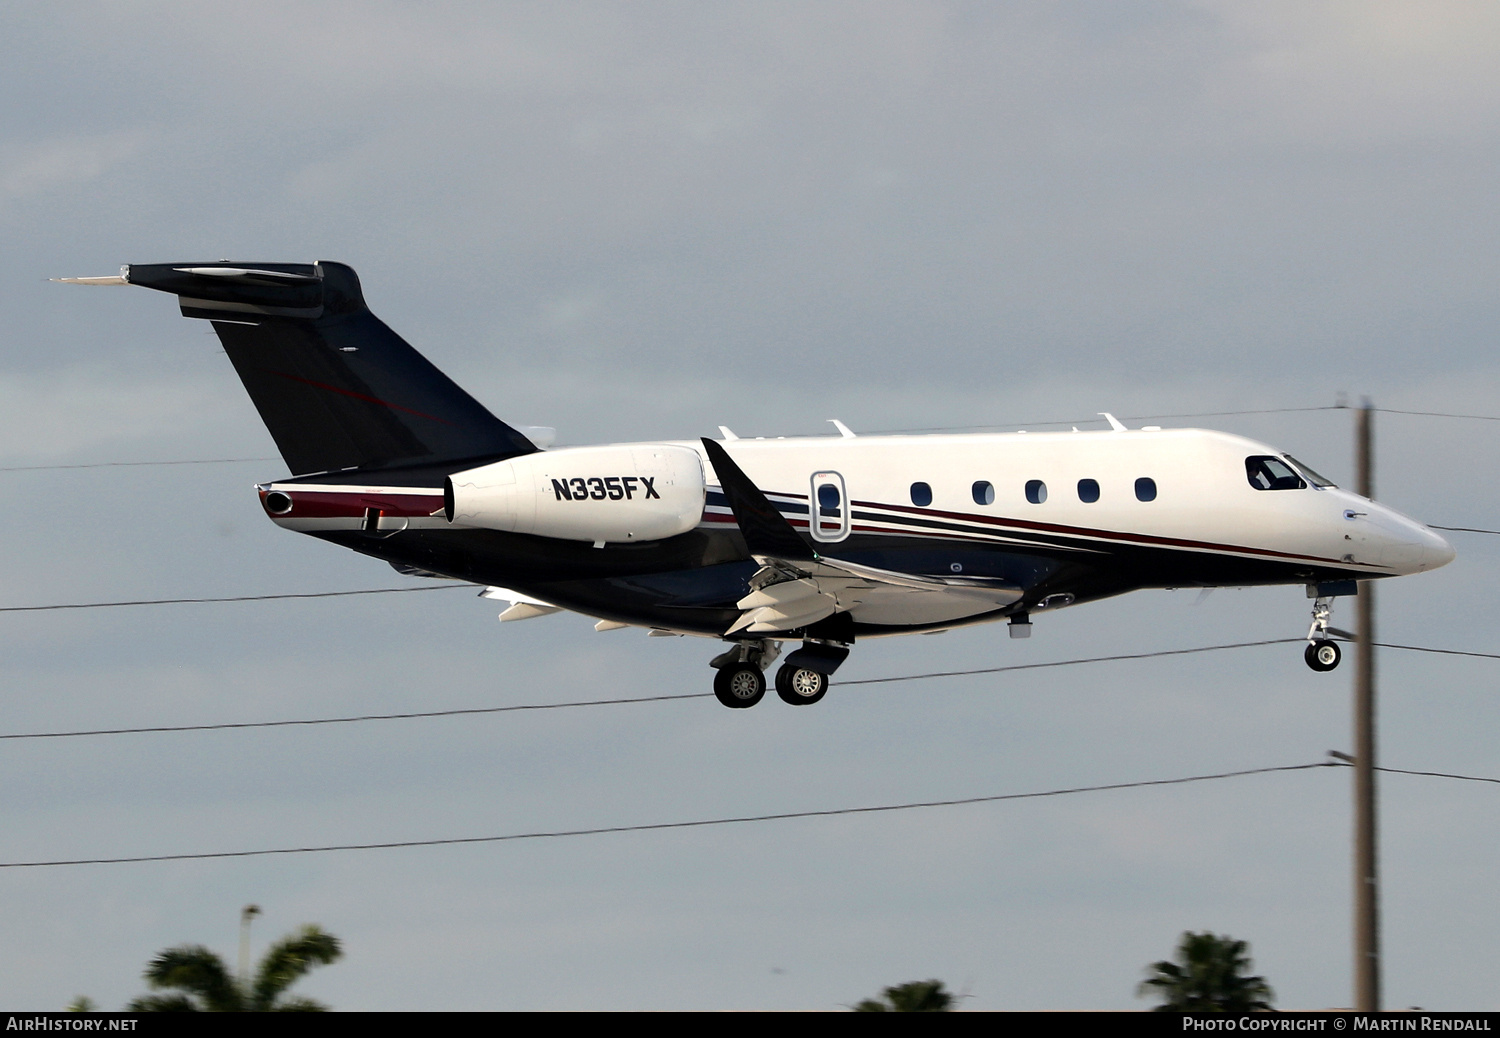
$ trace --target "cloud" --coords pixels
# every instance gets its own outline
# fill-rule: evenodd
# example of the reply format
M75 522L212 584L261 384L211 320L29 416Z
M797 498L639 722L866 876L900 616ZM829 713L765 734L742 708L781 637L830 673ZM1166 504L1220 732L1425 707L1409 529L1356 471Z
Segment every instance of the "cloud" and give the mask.
M1280 140L1295 139L1321 145L1462 136L1494 128L1500 93L1500 11L1489 5L1447 2L1412 4L1381 2L1235 4L1216 1L1202 5L1222 20L1222 34L1233 43L1219 80L1206 92L1212 104L1233 117L1225 124Z
M0 374L0 461L14 465L43 464L92 452L86 461L119 460L102 456L111 448L153 438L192 436L195 431L210 434L231 402L232 378L213 381L129 379L103 369L73 367L33 374Z
M150 137L148 131L126 130L93 135L74 135L25 144L8 143L0 146L0 205L61 188L82 185L96 180L138 153Z

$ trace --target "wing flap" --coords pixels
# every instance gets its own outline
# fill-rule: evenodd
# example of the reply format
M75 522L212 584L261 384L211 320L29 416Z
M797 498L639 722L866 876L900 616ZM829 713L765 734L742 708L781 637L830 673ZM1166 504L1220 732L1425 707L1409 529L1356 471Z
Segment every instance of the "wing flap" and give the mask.
M480 597L509 603L508 607L499 614L499 619L502 623L528 619L565 611L564 607L557 606L543 600L506 588L491 586L480 593Z

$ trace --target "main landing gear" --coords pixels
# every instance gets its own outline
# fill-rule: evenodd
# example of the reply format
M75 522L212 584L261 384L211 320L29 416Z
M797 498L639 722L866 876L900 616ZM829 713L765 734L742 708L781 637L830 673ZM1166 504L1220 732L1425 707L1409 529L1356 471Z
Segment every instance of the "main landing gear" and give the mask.
M732 708L748 708L757 704L764 696L766 689L766 682L763 671L755 664L735 663L718 670L713 683L714 694L722 705Z
M800 667L788 662L778 669L775 683L777 694L782 701L792 705L808 705L820 701L826 693L829 685L829 679L827 675L807 667Z
M1307 636L1308 644L1304 652L1304 660L1311 669L1318 672L1326 672L1335 669L1341 660L1342 652L1337 642L1333 641L1331 635L1337 631L1329 626L1333 596L1320 596L1315 599L1312 614L1312 622Z
M714 658L709 664L717 670L713 683L714 694L721 704L729 708L744 709L756 705L764 697L766 686L764 671L780 654L780 645L768 639L736 643L727 651Z
M742 709L756 705L764 696L767 686L764 671L780 654L780 645L768 639L754 642L740 642L710 662L717 670L713 685L715 697L726 707ZM820 701L827 693L830 676L848 655L848 647L837 643L808 641L799 649L791 653L775 675L775 686L778 698L791 705L809 705Z

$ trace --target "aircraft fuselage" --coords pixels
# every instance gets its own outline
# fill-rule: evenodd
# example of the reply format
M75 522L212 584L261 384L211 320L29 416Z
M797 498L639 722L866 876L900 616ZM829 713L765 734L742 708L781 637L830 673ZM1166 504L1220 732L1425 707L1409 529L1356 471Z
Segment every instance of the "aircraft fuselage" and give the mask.
M825 487L814 547L844 560L903 573L990 578L1018 587L1021 598L1003 603L937 592L871 593L852 613L855 633L863 637L998 619L1146 588L1314 584L1407 574L1442 565L1453 557L1447 542L1414 519L1323 481L1266 444L1212 430L1154 430L733 440L722 445L797 531L809 530L809 502ZM721 636L734 620L757 565L747 548L702 446L691 441L620 446L693 450L702 466L707 497L697 524L682 534L652 541L592 543L450 522L443 512L443 472L424 469L371 486L368 473L313 476L261 486L261 497L289 510L268 512L274 522L404 566L515 590L598 618L685 633ZM585 451L576 475L563 465L534 491L550 504L577 493L623 513L646 504L646 487L594 475ZM1274 459L1298 474L1279 488L1246 459Z

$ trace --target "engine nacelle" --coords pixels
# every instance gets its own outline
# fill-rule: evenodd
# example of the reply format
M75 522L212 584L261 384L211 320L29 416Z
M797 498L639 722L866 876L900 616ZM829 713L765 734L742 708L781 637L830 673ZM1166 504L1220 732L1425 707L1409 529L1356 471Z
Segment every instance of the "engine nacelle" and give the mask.
M698 525L705 507L706 489L703 467L697 452L681 446L644 444L640 445L570 448L534 453L453 474L445 480L444 511L450 523L563 539L597 543L658 540L687 532Z

